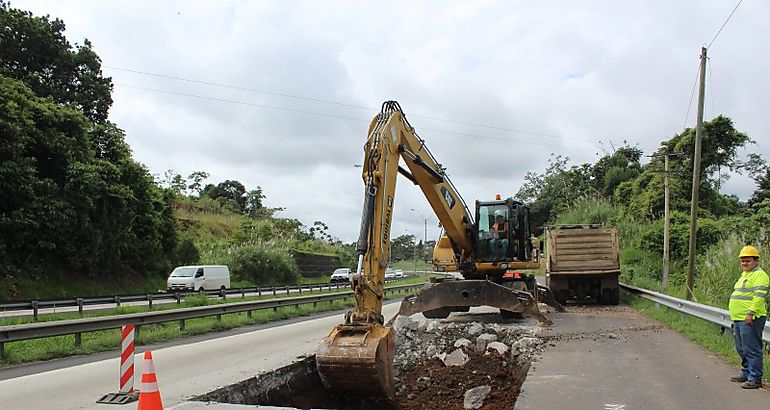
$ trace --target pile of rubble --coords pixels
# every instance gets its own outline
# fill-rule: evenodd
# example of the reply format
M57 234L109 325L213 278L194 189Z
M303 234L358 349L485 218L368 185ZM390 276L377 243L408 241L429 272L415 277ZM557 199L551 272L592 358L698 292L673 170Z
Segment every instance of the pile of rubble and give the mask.
M395 361L397 402L404 409L419 409L430 408L441 402L442 409L480 409L513 408L533 354L541 351L542 340L536 336L539 326L508 324L416 319L399 317L395 324L397 341Z

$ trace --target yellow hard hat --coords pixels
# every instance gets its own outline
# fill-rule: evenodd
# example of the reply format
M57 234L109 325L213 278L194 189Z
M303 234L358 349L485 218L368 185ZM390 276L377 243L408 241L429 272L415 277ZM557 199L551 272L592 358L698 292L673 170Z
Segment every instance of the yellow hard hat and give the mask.
M760 256L759 252L757 248L753 246L747 245L742 248L739 254L739 258L742 257L755 257L759 258Z

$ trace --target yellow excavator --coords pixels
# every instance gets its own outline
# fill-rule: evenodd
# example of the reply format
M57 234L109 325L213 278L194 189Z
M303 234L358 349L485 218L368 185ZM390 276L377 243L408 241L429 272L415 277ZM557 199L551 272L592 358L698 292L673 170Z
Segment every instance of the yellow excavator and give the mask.
M445 268L457 268L464 280L448 280L429 283L415 296L404 299L396 316L420 313L430 318L444 318L454 311L467 311L473 306L485 305L499 308L504 318L527 314L545 323L551 322L537 310L539 298L560 308L544 287L537 285L534 276L519 271L539 268L539 249L534 247L530 231L527 207L511 198L476 202L475 213L471 212L439 164L416 133L397 102L387 100L370 124L363 165L364 203L357 248L358 260L357 269L350 282L355 294L355 307L344 315L344 323L335 327L323 341L316 354L316 364L322 382L329 391L340 396L391 400L395 393L393 369L395 337L393 328L386 324L382 312L385 271L389 260L390 238L397 174L401 174L420 188L444 228L444 233L437 243L433 259L440 257ZM401 159L406 165L406 169L398 165Z

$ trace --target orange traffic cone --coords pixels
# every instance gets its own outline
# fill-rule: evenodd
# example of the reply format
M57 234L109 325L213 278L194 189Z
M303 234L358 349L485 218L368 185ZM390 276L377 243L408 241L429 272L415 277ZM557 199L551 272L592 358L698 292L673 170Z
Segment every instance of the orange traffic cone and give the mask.
M162 410L163 408L161 397L158 386L157 379L154 368L151 351L146 351L144 354L144 366L141 381L140 391L137 410Z

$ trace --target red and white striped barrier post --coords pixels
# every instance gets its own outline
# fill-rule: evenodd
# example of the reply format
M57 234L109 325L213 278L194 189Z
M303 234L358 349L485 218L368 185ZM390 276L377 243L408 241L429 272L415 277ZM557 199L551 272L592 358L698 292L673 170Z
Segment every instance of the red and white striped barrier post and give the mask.
M121 345L120 386L119 393L130 393L134 391L134 356L135 346L134 342L135 334L135 329L133 325L122 326L121 333Z
M107 394L97 401L97 403L114 404L125 404L138 400L139 393L134 391L134 380L135 328L132 324L121 327L121 348L120 363L119 386L119 392Z

